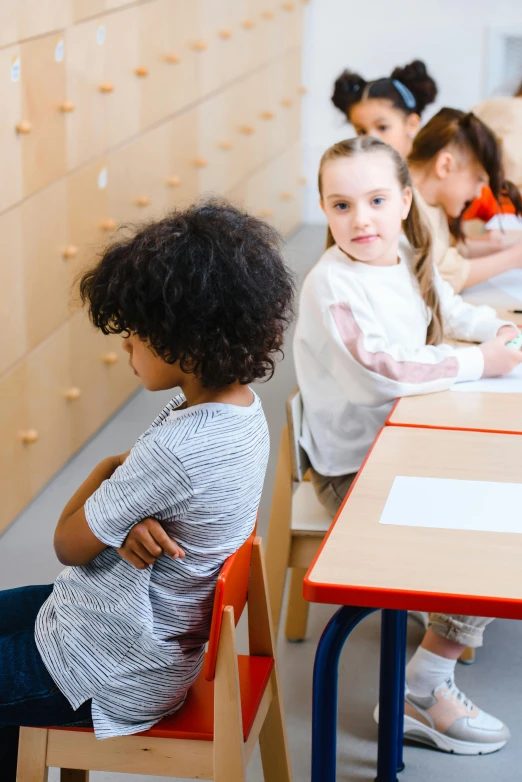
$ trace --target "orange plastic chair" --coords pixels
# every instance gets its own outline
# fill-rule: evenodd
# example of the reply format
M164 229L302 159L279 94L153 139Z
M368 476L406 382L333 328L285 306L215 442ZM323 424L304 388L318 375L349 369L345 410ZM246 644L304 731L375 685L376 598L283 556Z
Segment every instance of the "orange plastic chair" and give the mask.
M22 728L20 732L17 782L46 782L48 767L61 768L61 782L88 782L89 770L199 779L212 779L218 782L245 782L247 763L259 739L265 782L291 782L292 778L276 664L261 539L252 535L239 550L226 561L217 582L208 648L201 674L189 691L185 703L178 712L165 718L148 731L128 736L97 741L91 728ZM249 655L237 655L235 628L248 600Z

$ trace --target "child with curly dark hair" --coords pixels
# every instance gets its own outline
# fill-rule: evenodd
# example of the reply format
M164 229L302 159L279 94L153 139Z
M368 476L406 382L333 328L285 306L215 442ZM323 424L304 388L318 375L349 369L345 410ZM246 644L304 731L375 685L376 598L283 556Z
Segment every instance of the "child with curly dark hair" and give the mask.
M150 728L158 720L179 708L200 669L209 630L216 578L226 558L239 548L254 528L268 457L269 435L260 400L247 384L271 376L292 314L294 283L281 257L279 236L271 227L224 202L206 201L147 226L110 246L94 268L82 276L80 291L94 325L105 333L121 333L131 367L148 390L181 389L128 453L104 459L71 498L58 521L54 542L57 555L66 568L52 585L0 591L0 758L4 782L15 780L18 725L93 724L98 738L130 734Z

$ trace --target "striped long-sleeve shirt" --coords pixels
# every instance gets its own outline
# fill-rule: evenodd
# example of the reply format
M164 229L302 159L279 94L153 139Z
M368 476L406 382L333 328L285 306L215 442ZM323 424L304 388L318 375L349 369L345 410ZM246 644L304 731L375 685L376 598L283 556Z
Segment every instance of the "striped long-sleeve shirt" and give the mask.
M53 592L38 614L35 632L39 652L54 681L75 709L92 697L92 717L98 738L129 734L148 729L162 717L178 709L201 668L205 644L208 638L216 578L226 558L240 547L254 528L268 457L269 443L268 430L259 398L255 395L251 407L212 403L176 410L184 397L173 399L136 443L123 465L86 501L85 514L92 532L108 547L88 565L66 568L56 580ZM134 524L149 516L155 517L186 552L185 558L175 560L164 555L145 570L136 569L116 554Z

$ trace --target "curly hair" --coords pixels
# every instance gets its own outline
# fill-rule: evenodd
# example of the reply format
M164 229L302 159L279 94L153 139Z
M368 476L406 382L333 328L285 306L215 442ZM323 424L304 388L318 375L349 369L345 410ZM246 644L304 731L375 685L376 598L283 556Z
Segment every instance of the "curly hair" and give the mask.
M237 381L243 384L273 376L277 354L282 355L283 334L292 319L295 288L293 274L286 266L281 254L281 238L274 228L222 200L206 199L182 211L175 211L163 219L141 227L108 247L96 265L81 277L80 296L93 324L105 334L135 334L148 341L152 350L170 365L178 361L182 371L195 374L205 388L218 389Z

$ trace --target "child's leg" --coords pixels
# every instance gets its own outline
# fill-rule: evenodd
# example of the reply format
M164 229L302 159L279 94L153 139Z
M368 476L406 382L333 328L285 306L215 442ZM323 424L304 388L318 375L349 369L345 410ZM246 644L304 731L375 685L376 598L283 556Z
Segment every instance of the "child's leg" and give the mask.
M475 648L482 645L483 628L493 620L489 618L434 614L430 616L431 623L422 643L407 666L406 678L408 691L405 706L405 735L428 743L446 751L462 754L486 754L497 750L504 746L510 736L509 730L501 721L478 708L457 688L454 682L456 660L467 646Z
M2 782L15 782L18 738L18 726L64 725L90 719L90 703L83 704L75 713L48 673L37 649L34 637L34 622L39 609L53 587L29 587L22 590L11 590L0 592L0 756L0 767L2 771Z

